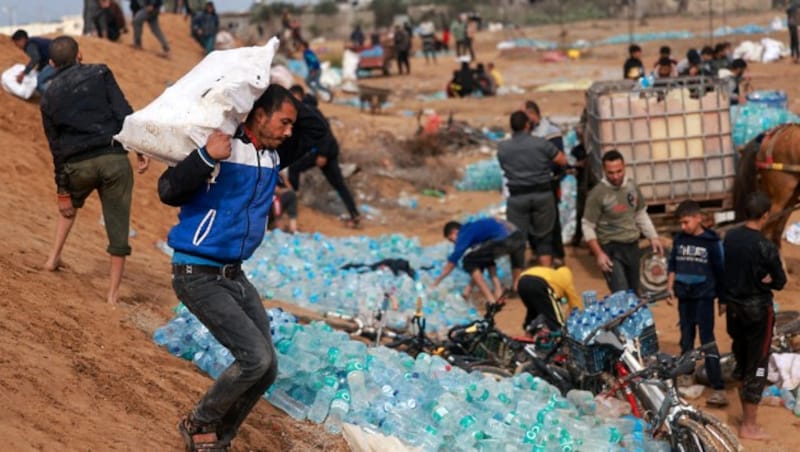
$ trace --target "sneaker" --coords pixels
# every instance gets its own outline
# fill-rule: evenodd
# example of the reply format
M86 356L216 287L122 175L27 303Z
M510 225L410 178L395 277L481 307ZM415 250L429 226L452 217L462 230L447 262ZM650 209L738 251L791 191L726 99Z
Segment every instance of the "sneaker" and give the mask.
M724 391L722 390L715 390L707 400L706 403L707 405L712 407L719 408L726 407L729 403Z
M678 387L689 387L695 384L695 381L693 375L679 375L677 378L677 383Z

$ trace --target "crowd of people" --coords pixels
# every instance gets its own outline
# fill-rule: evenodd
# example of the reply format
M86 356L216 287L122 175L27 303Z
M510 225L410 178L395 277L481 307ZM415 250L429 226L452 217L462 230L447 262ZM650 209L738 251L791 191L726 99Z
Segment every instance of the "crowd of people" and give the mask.
M649 77L655 80L662 80L673 79L677 77L697 77L702 76L720 78L727 80L727 89L731 105L736 105L746 102L746 94L752 90L749 79L745 74L747 67L747 62L741 58L733 58L733 49L730 42L722 42L713 46L705 46L699 51L695 48L690 48L682 60L676 61L672 56L670 46L662 46L659 51L659 57L655 62L651 71L647 71L642 60L642 48L636 44L631 44L628 50L629 58L623 63L623 79L638 80Z

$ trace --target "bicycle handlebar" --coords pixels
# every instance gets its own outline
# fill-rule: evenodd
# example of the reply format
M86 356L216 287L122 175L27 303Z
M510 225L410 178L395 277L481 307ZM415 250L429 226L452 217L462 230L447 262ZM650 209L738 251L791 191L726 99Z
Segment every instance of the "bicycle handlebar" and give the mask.
M718 355L716 342L712 341L686 353L678 357L674 357L670 356L669 359L660 359L655 363L637 372L631 374L625 377L626 381L651 374L656 374L661 378L674 378L685 373L692 370L695 362L710 356Z

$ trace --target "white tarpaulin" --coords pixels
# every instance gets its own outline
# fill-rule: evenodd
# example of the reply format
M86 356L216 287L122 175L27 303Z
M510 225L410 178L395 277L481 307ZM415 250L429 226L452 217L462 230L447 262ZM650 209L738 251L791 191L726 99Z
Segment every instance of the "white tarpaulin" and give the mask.
M250 111L255 100L265 92L270 83L270 66L279 44L278 38L273 38L264 46L242 48L212 52L191 70L146 107L125 118L121 132L114 137L127 149L147 155L171 165L183 160L193 149L205 145L210 134L216 129L232 135Z

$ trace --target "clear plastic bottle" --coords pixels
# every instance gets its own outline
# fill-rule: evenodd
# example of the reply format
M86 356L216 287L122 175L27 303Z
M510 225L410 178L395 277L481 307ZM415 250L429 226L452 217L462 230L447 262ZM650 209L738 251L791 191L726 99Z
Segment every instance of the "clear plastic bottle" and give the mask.
M324 424L327 431L331 433L340 433L341 431L343 419L349 411L350 407L350 393L345 389L339 389L336 393L330 405L329 413Z
M267 398L268 401L288 414L293 418L299 421L303 421L306 418L308 407L293 398L282 389L273 386L269 392Z
M322 423L327 416L332 401L336 393L338 387L338 383L336 378L332 376L326 376L322 385L319 389L316 395L313 403L309 409L307 418L312 422L318 424Z
M350 360L346 366L347 377L346 377L351 399L351 403L354 410L361 410L369 406L369 396L365 384L365 374L363 370L363 365L358 360Z

